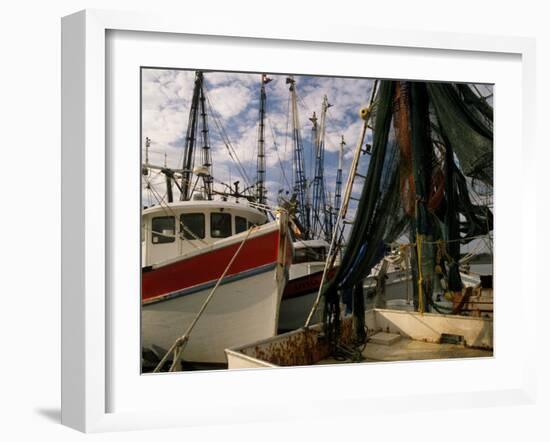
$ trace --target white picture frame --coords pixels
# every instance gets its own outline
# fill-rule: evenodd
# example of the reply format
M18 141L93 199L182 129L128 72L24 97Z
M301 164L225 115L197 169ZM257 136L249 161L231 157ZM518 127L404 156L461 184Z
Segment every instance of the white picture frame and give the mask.
M496 353L495 360L499 359L500 338L508 326L522 330L523 341L520 364L514 368L514 378L486 389L461 387L456 391L407 392L401 395L374 389L322 399L314 397L283 409L267 397L252 403L250 399L260 394L257 387L267 382L281 386L281 375L269 370L229 373L244 393L236 398L229 411L227 397L210 404L209 411L195 390L189 395L196 405L193 412L152 406L134 410L112 410L108 399L114 387L110 373L113 357L109 343L109 328L115 318L109 308L109 266L113 257L109 245L113 240L111 201L109 150L106 123L111 111L107 108L109 88L106 72L108 51L106 37L109 32L159 33L166 36L205 38L212 36L271 43L282 46L303 43L341 48L374 48L379 51L399 49L405 56L408 51L422 51L436 58L448 54L469 53L481 60L492 53L519 59L521 74L521 91L517 91L522 109L518 127L511 129L520 144L524 171L534 161L533 108L535 93L535 45L532 39L522 38L359 28L341 26L321 27L303 26L298 29L282 30L271 24L240 23L238 29L229 22L198 20L183 23L176 17L139 13L86 10L63 18L62 25L62 375L62 423L86 433L130 429L206 425L214 418L218 422L242 422L291 418L322 417L327 400L338 400L337 414L369 414L377 410L402 411L412 404L423 409L470 407L473 401L482 406L533 403L536 391L535 374L535 319L518 313L517 324L495 318ZM516 250L523 265L530 254L535 255L532 242L524 241L535 220L536 195L526 189L533 189L535 177L525 174L518 194L523 208L517 221L521 224ZM522 294L520 305L535 304L535 279L523 278L519 286ZM303 382L303 370L285 369L280 372L294 386ZM227 378L194 374L197 384L206 380L222 387ZM323 376L335 377L334 370L346 370L346 376L357 376L357 367L324 369ZM179 375L161 375L164 389L172 387ZM497 127L500 110L496 99ZM376 403L361 399L376 397ZM496 261L501 252L496 247ZM498 315L499 303L497 294L496 309ZM497 288L499 275L495 274Z

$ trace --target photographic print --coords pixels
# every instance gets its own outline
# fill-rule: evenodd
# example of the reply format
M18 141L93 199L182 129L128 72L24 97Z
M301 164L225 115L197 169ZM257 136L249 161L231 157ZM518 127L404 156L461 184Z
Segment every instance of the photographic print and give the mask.
M192 69L141 67L141 349L142 373L423 360L493 356L493 85L268 73L227 72Z

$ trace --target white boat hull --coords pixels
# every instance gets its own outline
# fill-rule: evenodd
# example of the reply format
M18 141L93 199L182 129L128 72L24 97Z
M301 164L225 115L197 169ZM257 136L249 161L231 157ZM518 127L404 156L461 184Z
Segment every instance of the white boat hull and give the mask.
M219 286L212 300L194 328L183 354L183 360L187 361L222 364L226 363L225 348L244 344L275 335L277 330L278 310L284 284L277 284L276 267L272 266L269 270L224 284ZM148 348L154 345L167 351L186 330L197 314L212 288L208 288L194 293L156 303L144 305L142 311L142 347Z

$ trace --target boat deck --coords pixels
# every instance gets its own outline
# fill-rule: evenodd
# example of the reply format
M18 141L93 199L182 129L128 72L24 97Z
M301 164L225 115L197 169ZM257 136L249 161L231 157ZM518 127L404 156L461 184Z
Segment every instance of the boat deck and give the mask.
M377 362L493 357L493 323L491 318L414 312L402 310L374 309L365 312L365 322L369 339L363 348L356 349L352 348L352 316L345 317L341 324L340 346L336 353L332 353L330 345L324 334L322 324L317 324L307 329L301 329L236 348L226 350L229 368L247 368L339 364L354 362Z
M448 359L453 358L467 358L490 357L494 356L492 350L467 347L461 344L441 343L436 343L420 341L404 337L400 337L397 341L391 344L385 344L375 343L371 341L366 344L361 354L364 359L358 362L380 362L420 360ZM325 365L349 363L350 359L344 360L339 360L329 357L316 362L314 365Z

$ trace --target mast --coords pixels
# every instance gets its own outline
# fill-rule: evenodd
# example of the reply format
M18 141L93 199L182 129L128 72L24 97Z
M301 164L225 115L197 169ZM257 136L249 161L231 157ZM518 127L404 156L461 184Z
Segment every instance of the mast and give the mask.
M201 138L202 142L201 157L202 166L197 177L202 178L204 195L206 199L211 200L213 191L212 186L213 181L212 174L212 165L207 114L206 111L206 98L203 83L203 71L196 71L194 88L190 110L183 157L180 200L185 201L190 199L193 192L192 184L194 163L195 159L195 149L197 142L197 133L199 129L199 121L200 119Z
M341 139L339 154L338 159L338 167L336 175L335 199L334 204L334 213L338 213L340 209L341 199L342 175L343 161L343 153L345 144L344 137L342 134Z
M195 77L195 81L191 105L189 115L184 151L182 169L181 187L180 200L183 201L189 200L190 196L191 183L194 163L194 150L196 142L196 136L198 116L199 100L201 94L202 82L202 72L197 70Z
M165 180L167 193L167 202L172 204L173 200L172 182L173 174L168 170L164 170L163 172L165 176Z
M324 158L325 144L326 122L326 115L328 108L332 106L329 103L326 94L323 99L320 126L317 136L315 167L315 173L313 187L313 230L318 237L324 237L329 240L332 234L328 227L331 223L328 220L326 202L324 176ZM315 120L314 126L317 124Z
M306 203L308 208L311 208L311 218L312 226L311 237L319 236L318 226L319 216L318 207L316 203L316 187L317 182L316 177L317 163L316 161L319 144L318 119L314 110L312 117L308 119L312 122L311 143L311 156L310 160L311 162L310 169L313 165L313 170L309 169L314 178L313 183L313 191L311 196L310 193L310 189L308 185L308 192L306 196Z
M162 171L162 172L165 176L165 181L167 194L167 202L172 204L173 200L173 195L172 184L174 177L174 172L170 169L167 166L167 155L165 151L164 156L164 167Z
M200 79L200 112L202 127L201 131L202 135L202 163L204 172L202 175L204 186L204 193L207 200L212 200L212 184L213 180L212 173L212 167L211 152L209 140L208 120L207 117L205 103L205 97L202 72L199 71Z
M293 132L294 154L293 158L294 174L294 192L296 199L297 218L303 228L303 239L310 239L310 214L306 202L306 190L307 184L304 169L305 169L304 162L303 149L297 105L297 101L295 81L292 77L287 77L286 83L290 85L289 90L291 94Z
M258 141L257 166L256 195L256 199L259 204L266 204L266 200L265 175L266 171L265 158L265 119L266 97L265 85L271 81L266 74L262 74L261 79L260 99L259 116Z

